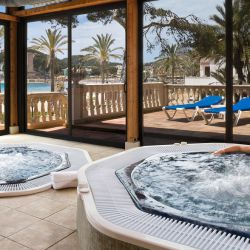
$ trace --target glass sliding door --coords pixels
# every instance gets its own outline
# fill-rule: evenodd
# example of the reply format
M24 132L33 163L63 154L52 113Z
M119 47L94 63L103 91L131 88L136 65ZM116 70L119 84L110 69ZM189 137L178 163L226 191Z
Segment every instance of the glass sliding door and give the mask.
M8 92L7 83L8 85L7 63L6 59L8 55L6 53L6 35L5 37L6 31L6 26L2 24L0 24L0 130L1 132L5 132L7 128L6 123L8 120L8 114L7 109L9 109L8 104Z
M249 144L250 142L250 20L250 5L249 1L238 1L234 0L233 4L233 62L234 96L235 111L234 118L234 141L241 142Z
M67 135L69 134L68 123L68 77L67 73L68 63L68 17L60 17L60 18L30 22L27 25L27 126L28 130L33 130L41 132L45 132L50 134Z
M125 43L125 8L118 8L116 9L104 9L84 14L73 16L72 31L72 67L71 71L72 79L72 135L75 137L116 145L124 146L126 130L126 99L124 89L124 85L126 76Z
M207 108L218 108L225 104L224 100L225 96L225 39L224 0L216 0L204 2L196 1L171 1L160 0L144 3L143 45L143 104L144 144L163 144L184 141L192 142L201 141L219 141L224 140L225 132L225 112L219 112L215 109L208 112ZM185 106L166 107L163 112L162 107L175 105L183 105Z

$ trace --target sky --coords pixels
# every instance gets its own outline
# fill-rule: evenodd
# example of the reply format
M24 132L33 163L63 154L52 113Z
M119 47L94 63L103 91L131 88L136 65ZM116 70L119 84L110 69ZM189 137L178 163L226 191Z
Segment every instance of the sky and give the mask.
M151 4L157 8L169 9L170 10L176 14L181 17L184 17L189 15L192 14L198 17L201 21L212 24L213 23L210 19L210 15L217 13L216 6L219 5L223 5L224 1L225 0L208 0L204 1L196 0L160 0L156 1L153 1ZM154 61L155 58L159 56L160 52L160 46L156 47L153 51L148 52L147 50L146 43L144 43L144 62L149 62ZM148 38L153 41L155 37L155 35L149 35ZM173 44L173 39L169 38L169 42ZM147 20L144 20L144 23L147 23Z
M79 15L78 19L80 22L76 29L75 27L72 32L73 40L72 49L73 55L77 55L82 54L81 49L93 44L92 36L93 38L98 34L111 34L115 41L114 47L125 47L125 32L123 28L115 21L110 24L106 25L106 26L100 23L95 23L87 21L86 15ZM222 5L223 0L209 0L205 1L195 0L159 0L151 2L155 7L160 8L169 9L175 13L180 16L186 16L192 14L196 15L198 17L203 21L212 23L209 18L212 14L216 13L215 5ZM28 25L28 45L30 46L33 37L39 37L45 34L45 29L50 28L50 23L38 22L33 22ZM156 47L153 51L147 52L145 45L144 47L144 62L148 62L153 61L155 57L159 56L160 51L160 47ZM57 57L62 58L67 57L67 50L65 50L65 55L60 55ZM63 27L62 32L63 34L67 35L67 29ZM148 37L153 40L155 36L151 35ZM147 21L145 19L145 24Z
M125 32L124 28L120 26L117 22L113 22L110 24L105 25L98 23L89 22L86 18L86 15L79 15L78 18L79 22L78 26L72 30L72 40L73 38L72 51L73 55L77 55L84 54L80 50L93 44L93 40L92 37L96 37L97 34L112 34L112 36L115 40L113 48L120 47L125 48ZM47 22L42 22L33 22L28 24L28 46L31 46L32 39L35 37L39 38L41 35L45 35L45 29L51 28L51 24ZM64 55L58 55L59 58L67 57L67 46L65 46ZM67 29L62 27L61 31L63 35L67 35Z

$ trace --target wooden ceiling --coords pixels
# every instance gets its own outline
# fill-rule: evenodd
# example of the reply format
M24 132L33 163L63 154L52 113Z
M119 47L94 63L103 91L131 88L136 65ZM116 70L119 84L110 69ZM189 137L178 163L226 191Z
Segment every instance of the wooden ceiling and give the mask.
M87 7L102 5L116 3L125 2L125 0L73 0L75 1L61 3L53 5L40 7L26 10L22 10L16 11L13 13L15 16L22 17L37 16L35 15L49 14L55 12L60 12L82 8Z
M0 5L2 5L8 7L19 7L27 5L30 5L35 7L41 5L47 5L56 4L61 2L70 1L68 0L0 0Z
M126 2L126 0L74 0L70 1L60 0L52 0L50 1L46 0L48 2L61 2L56 4L43 6L30 9L19 10L15 7L8 8L13 10L7 14L3 13L0 13L0 20L10 21L14 22L18 22L20 17L32 17L40 15L55 13L62 12L79 9L81 8L88 7L104 5L109 4L119 3ZM24 1L17 1L13 0L11 1L7 0L3 1L0 0L0 4L4 5L3 4L8 1L13 3L14 2L26 2ZM45 2L45 0L41 0L39 1L41 2ZM26 0L28 1L32 1L36 2L33 0Z

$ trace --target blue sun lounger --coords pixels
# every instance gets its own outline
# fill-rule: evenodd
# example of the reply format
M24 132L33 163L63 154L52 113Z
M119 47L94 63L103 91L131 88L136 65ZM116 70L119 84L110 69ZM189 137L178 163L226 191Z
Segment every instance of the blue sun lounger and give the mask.
M199 113L199 109L204 108L208 108L212 106L210 105L216 105L222 102L223 98L220 96L208 96L195 103L191 104L174 105L170 106L166 106L162 107L162 108L166 115L169 120L172 120L178 111L182 111L187 119L189 121L193 121L195 118ZM195 110L190 118L186 113L186 110ZM171 115L167 112L170 111L170 110L174 111L172 115Z
M241 116L242 112L246 111L250 111L250 97L248 97L241 99L239 102L233 105L234 120L234 124L236 127L238 123ZM213 120L215 115L223 115L225 119L226 109L226 107L224 106L222 107L216 108L204 109L201 113L201 114L204 119L206 123L206 124L210 124ZM209 120L206 116L206 114L211 114L211 116Z

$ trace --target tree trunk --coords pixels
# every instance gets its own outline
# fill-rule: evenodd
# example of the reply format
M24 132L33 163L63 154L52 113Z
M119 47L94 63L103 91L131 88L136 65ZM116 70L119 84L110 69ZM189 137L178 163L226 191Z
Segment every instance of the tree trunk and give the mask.
M174 80L175 74L175 66L176 65L172 64L172 75L171 73L172 77L172 84L176 83L175 82Z
M237 49L235 49L234 58L234 66L238 75L239 85L242 85L245 81L245 77L243 73L244 62L242 60L243 50L242 46L238 43Z
M51 57L51 66L50 71L51 69L51 75L50 73L51 77L51 92L54 92L54 70L55 58L53 54Z
M101 62L101 66L100 64L101 68L101 72L102 84L106 83L105 82L105 74L104 70L105 72L104 67L104 62Z

